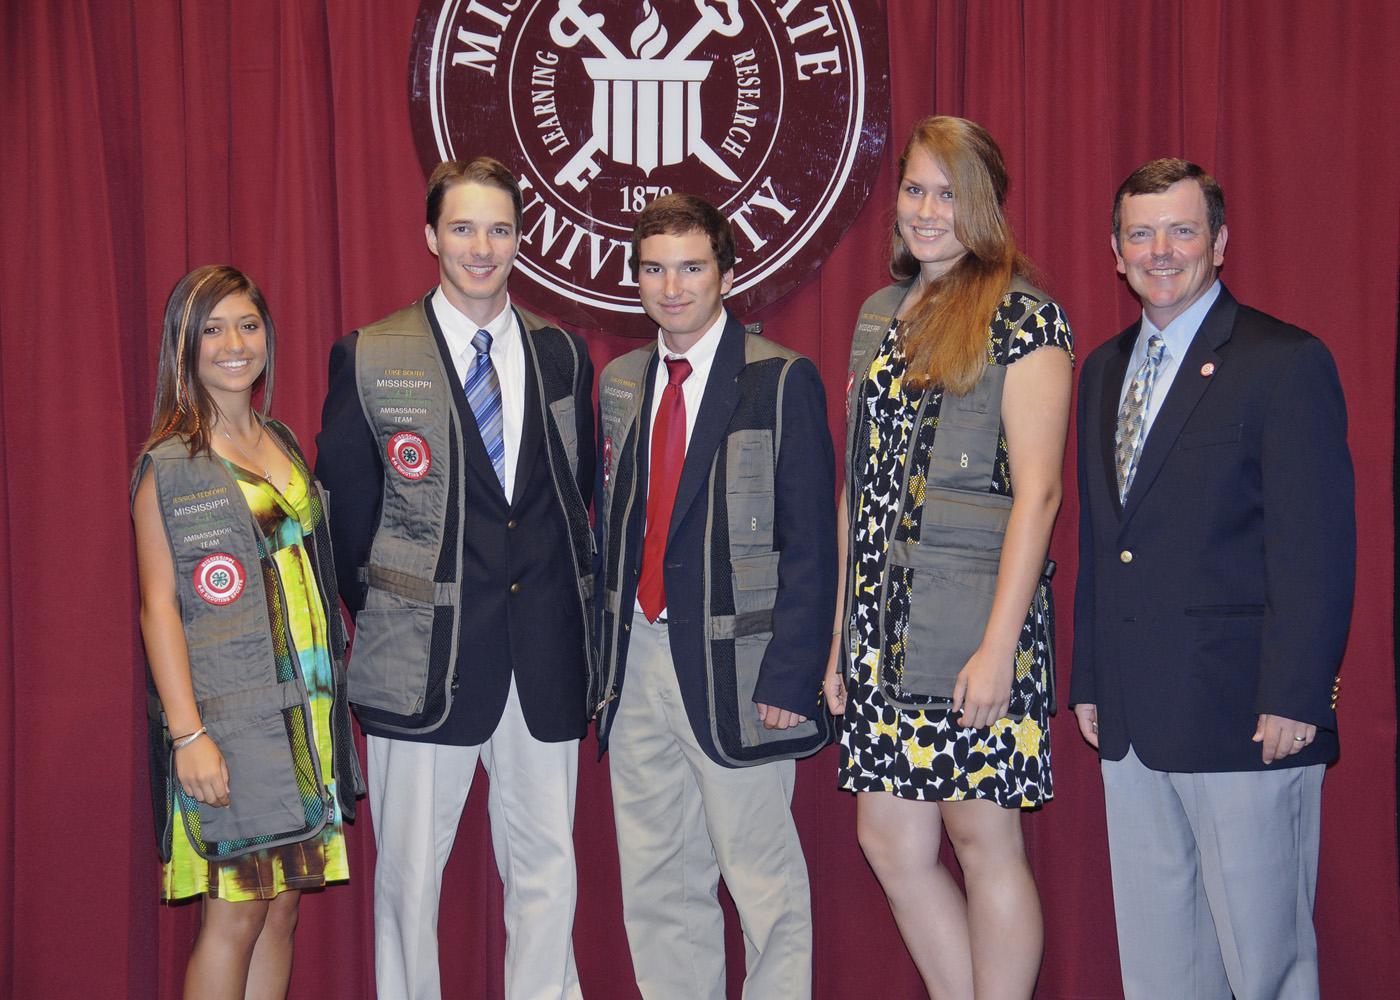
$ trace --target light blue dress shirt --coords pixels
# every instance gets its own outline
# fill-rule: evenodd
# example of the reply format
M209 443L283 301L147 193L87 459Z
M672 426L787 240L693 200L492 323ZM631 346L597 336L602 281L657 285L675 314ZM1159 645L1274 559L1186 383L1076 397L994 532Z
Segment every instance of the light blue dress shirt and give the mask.
M1204 318L1218 298L1222 286L1218 278L1206 292L1160 331L1154 326L1144 313L1141 318L1140 332L1134 344L1120 392L1119 408L1121 412L1124 397L1136 373L1147 357L1147 342L1155 334L1160 334L1166 343L1166 352L1158 370L1151 397L1146 403L1143 421L1143 439L1145 443L1157 415L1178 371L1180 364L1196 335Z

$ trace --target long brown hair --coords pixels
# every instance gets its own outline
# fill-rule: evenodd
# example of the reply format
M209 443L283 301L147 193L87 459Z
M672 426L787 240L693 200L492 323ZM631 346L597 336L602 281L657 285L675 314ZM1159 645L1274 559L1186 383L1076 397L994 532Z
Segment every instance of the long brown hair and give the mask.
M265 419L271 406L275 351L275 329L263 295L255 283L243 273L230 265L205 265L184 276L172 291L165 309L150 437L145 446L146 450L174 435L186 441L191 455L210 450L209 433L216 406L197 375L202 327L218 303L229 295L246 294L256 307L264 326L266 338L266 365L258 381L263 385L263 404L258 414Z
M909 364L905 381L915 388L940 387L953 394L963 395L976 385L987 362L988 327L1015 274L1030 273L1031 264L1019 251L1003 209L1009 181L1000 149L990 135L978 124L955 116L932 116L917 122L899 160L901 186L907 164L915 149L921 149L939 163L954 194L954 236L968 251L943 275L927 285L907 316L902 332L903 349ZM899 280L920 275L920 264L893 225L890 272Z

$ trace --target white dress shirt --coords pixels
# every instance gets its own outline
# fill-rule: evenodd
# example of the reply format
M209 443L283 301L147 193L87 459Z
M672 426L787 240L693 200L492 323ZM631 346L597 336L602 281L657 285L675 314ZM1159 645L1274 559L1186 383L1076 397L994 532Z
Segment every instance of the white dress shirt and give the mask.
M439 286L431 301L454 363L459 387L463 386L477 355L471 341L479 329L491 334L492 344L489 354L500 385L502 409L502 430L504 446L503 472L505 497L508 503L512 502L514 481L523 425L525 398L525 358L521 331L508 298L504 309L484 326L477 325L453 306Z
M659 329L657 333L659 358L654 378L646 444L650 456L650 436L669 377L666 359L684 358L691 363L692 371L681 386L686 418L685 437L688 448L707 382L728 316L727 311L722 309L715 323L684 353L677 353L669 349ZM639 599L634 606L638 612L642 611ZM643 512L647 508L643 502Z
M1157 415L1178 372L1181 362L1195 337L1204 318L1219 297L1221 282L1217 279L1204 294L1170 322L1164 330L1158 330L1144 313L1141 318L1140 330L1131 353L1120 394L1119 407L1120 412L1130 384L1147 356L1147 342L1154 335L1160 335L1165 342L1166 350L1164 358L1159 365L1151 396L1144 408L1142 438L1145 443Z
M648 432L648 447L650 447L650 428L654 425L664 391L669 381L668 369L664 360L683 358L691 363L692 371L682 386L686 420L685 438L688 446L712 365L728 315L726 311L722 310L714 324L685 353L677 353L668 349L663 334L657 333L659 358L654 378Z

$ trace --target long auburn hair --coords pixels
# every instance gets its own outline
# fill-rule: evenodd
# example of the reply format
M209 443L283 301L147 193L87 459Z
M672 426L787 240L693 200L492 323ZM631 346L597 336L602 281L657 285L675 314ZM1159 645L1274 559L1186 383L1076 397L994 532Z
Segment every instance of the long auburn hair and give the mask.
M275 328L262 293L255 283L238 269L228 265L205 265L190 272L176 284L167 302L163 323L151 433L143 451L175 435L185 440L191 455L210 450L209 430L217 407L197 375L202 327L218 303L231 294L247 294L263 321L266 339L266 364L257 382L263 385L263 403L258 415L265 419L271 407L275 351Z
M917 122L899 160L901 189L908 159L920 148L939 163L954 194L954 236L968 251L943 275L928 284L908 314L900 336L909 368L904 380L915 388L939 387L957 396L967 393L978 383L987 362L988 327L1015 274L1033 274L1032 265L1019 250L1003 209L1009 181L1002 155L993 138L978 124L958 117L932 116ZM921 267L902 239L896 222L892 229L890 273L901 280L919 276Z

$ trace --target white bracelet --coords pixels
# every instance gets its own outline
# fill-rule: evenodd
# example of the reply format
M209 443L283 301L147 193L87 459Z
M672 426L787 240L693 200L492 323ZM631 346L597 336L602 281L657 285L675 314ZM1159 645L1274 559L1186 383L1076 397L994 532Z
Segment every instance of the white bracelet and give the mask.
M207 733L206 727L202 726L194 732L186 736L179 738L172 743L172 750L177 751L182 749L188 746Z

